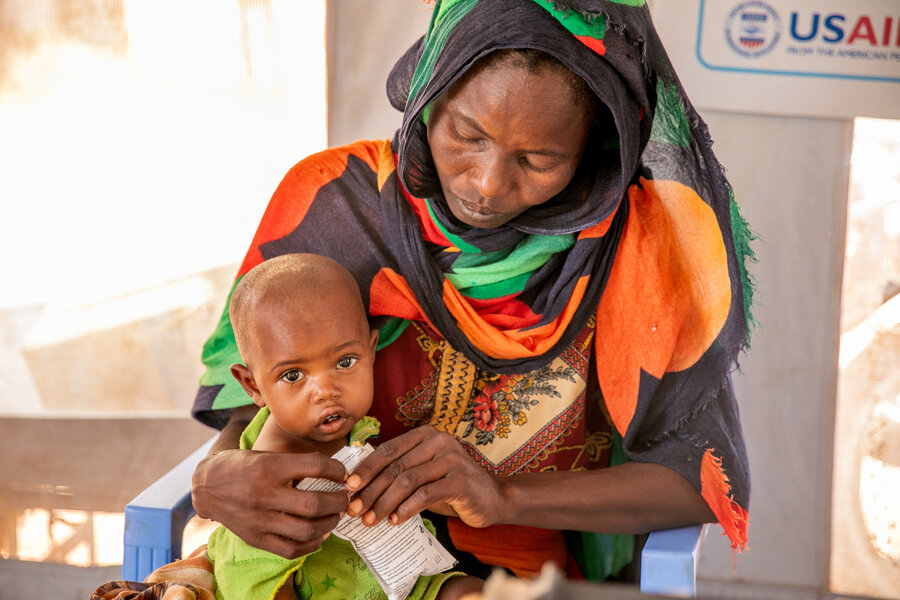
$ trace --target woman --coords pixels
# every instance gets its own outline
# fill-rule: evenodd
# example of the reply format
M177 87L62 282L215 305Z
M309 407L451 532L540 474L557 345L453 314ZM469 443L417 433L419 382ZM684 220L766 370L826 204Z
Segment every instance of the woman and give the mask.
M224 428L217 446L194 474L193 498L198 514L221 522L253 545L290 557L314 551L345 510L367 522L402 521L423 510L445 516L448 541L471 570L486 565L502 565L520 574L534 573L546 559L593 576L605 577L630 559L631 549L622 540L563 532L633 533L717 520L736 549L746 545L749 472L729 373L746 342L751 290L744 266L749 238L702 123L684 94L640 0L553 2L544 0L438 0L428 32L396 65L387 84L392 104L405 114L393 141L361 142L315 155L294 166L276 190L237 278L264 259L287 252L312 252L333 257L355 274L380 337L373 413L383 424L378 450L346 482L353 495L304 493L291 488L290 481L309 476L344 479L340 464L316 457L255 454L236 450L238 435L253 413L249 400L227 372L238 357L226 311L204 350L205 373L193 411L201 421Z

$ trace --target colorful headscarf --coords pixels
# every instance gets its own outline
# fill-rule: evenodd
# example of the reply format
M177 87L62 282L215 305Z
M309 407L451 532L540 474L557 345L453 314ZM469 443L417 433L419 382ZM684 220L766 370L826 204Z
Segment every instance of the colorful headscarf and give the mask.
M747 345L751 288L745 267L750 236L712 149L706 129L677 80L642 0L558 2L543 0L438 0L427 34L398 61L388 81L388 98L405 116L393 142L362 142L312 156L294 167L276 190L237 278L266 258L289 252L312 252L336 258L356 276L372 316L380 319L381 345L390 344L410 321L425 321L478 368L495 373L524 373L548 364L568 346L592 319L596 322L594 353L601 392L630 459L666 465L685 476L704 496L736 548L746 543L749 472L730 376L740 350ZM585 80L603 104L608 135L596 136L571 184L557 196L495 229L473 229L455 220L442 196L426 139L428 107L481 57L505 48L533 48L550 54ZM208 423L222 422L216 410L249 402L227 371L239 359L226 313L204 349L206 370L193 413Z

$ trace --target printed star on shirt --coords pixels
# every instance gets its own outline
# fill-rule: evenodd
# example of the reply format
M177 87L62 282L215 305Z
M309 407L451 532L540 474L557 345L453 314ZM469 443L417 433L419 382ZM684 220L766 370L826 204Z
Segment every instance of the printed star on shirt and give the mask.
M335 586L336 579L332 577L326 573L325 579L321 583L324 587L325 591Z

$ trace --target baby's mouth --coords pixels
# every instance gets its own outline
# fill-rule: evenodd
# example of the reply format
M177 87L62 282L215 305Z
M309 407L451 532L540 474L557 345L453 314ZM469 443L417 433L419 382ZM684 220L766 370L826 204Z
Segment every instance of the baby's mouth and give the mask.
M325 433L333 433L340 430L343 426L346 420L347 416L343 410L338 405L327 409L322 412L317 426Z

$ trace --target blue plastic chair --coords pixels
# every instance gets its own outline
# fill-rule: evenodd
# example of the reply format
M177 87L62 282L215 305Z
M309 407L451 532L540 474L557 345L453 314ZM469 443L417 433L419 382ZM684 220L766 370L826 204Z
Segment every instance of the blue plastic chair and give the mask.
M122 579L130 581L141 581L155 569L181 557L182 535L186 524L195 514L191 501L191 478L196 465L208 452L214 437L138 495L125 507L124 552ZM642 593L691 598L696 596L696 568L707 525L698 525L689 527L651 532L641 552L640 577L640 589Z

